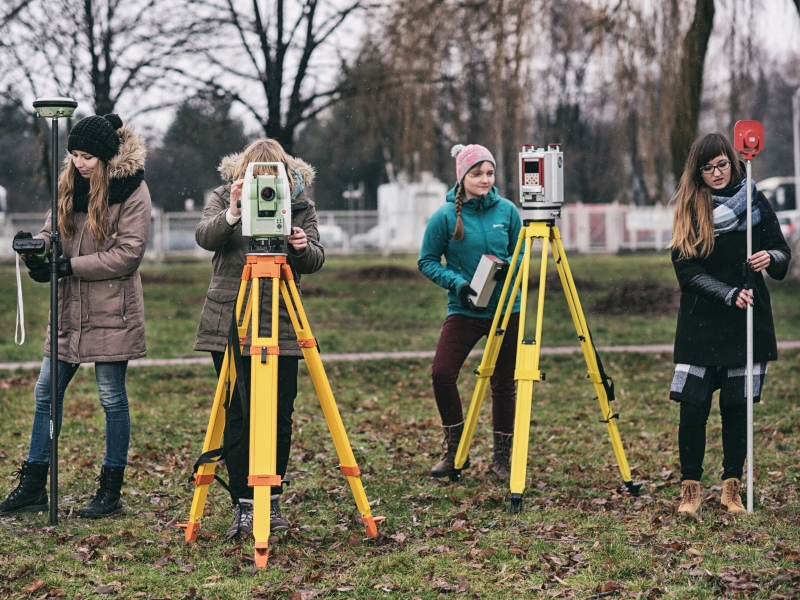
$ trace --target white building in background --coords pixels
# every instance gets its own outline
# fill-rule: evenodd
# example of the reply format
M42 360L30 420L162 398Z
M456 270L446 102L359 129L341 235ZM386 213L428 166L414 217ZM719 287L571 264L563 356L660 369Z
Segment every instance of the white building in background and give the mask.
M399 252L417 253L420 249L426 225L431 216L445 201L448 187L428 172L423 172L420 181L410 182L399 181L378 186L378 246L384 254Z

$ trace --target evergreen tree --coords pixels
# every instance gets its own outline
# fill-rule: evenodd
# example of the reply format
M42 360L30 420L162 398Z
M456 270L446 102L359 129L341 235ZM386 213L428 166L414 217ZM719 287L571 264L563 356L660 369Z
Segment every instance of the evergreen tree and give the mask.
M222 157L230 153L242 151L248 140L241 122L230 117L231 101L225 97L220 97L212 93L203 93L188 100L180 106L163 140L163 145L150 153L146 179L150 188L154 204L166 211L183 211L187 199L194 200L196 209L201 209L207 192L222 184L217 168Z

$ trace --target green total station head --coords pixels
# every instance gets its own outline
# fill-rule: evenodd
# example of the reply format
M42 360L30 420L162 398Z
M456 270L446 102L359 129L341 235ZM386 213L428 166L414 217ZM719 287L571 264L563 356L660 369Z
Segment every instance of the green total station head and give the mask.
M32 104L35 110L36 116L56 119L68 117L72 116L78 105L77 101L67 97L44 97L36 99Z
M269 163L249 163L244 179L243 192L245 197L242 206L242 234L258 240L282 238L291 234L291 199L285 167L281 162L271 162ZM277 171L277 175L261 175L253 176L253 167L271 167Z

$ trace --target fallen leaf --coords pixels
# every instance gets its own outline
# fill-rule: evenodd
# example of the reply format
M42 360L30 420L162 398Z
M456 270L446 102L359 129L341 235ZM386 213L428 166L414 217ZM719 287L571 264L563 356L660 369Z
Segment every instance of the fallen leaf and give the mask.
M29 584L27 586L23 587L21 591L27 593L31 593L36 591L46 584L42 579L35 579Z

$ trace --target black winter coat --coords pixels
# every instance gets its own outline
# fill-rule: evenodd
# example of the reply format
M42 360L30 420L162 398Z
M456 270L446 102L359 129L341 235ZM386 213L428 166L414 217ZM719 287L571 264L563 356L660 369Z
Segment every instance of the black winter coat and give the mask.
M746 311L735 306L735 297L731 306L725 303L725 297L732 288L744 288L746 281L742 265L746 261L747 247L746 231L734 231L717 236L712 254L704 259L679 259L677 250L672 251L672 260L681 291L674 349L674 363L702 366L742 366L746 364ZM763 250L775 250L779 260L773 259L766 271L773 279L782 280L786 275L791 252L782 234L776 214L763 194L759 192L757 198L764 213L761 221L753 227L753 254ZM754 306L753 313L754 363L777 360L777 347L769 292L762 273L754 273Z

